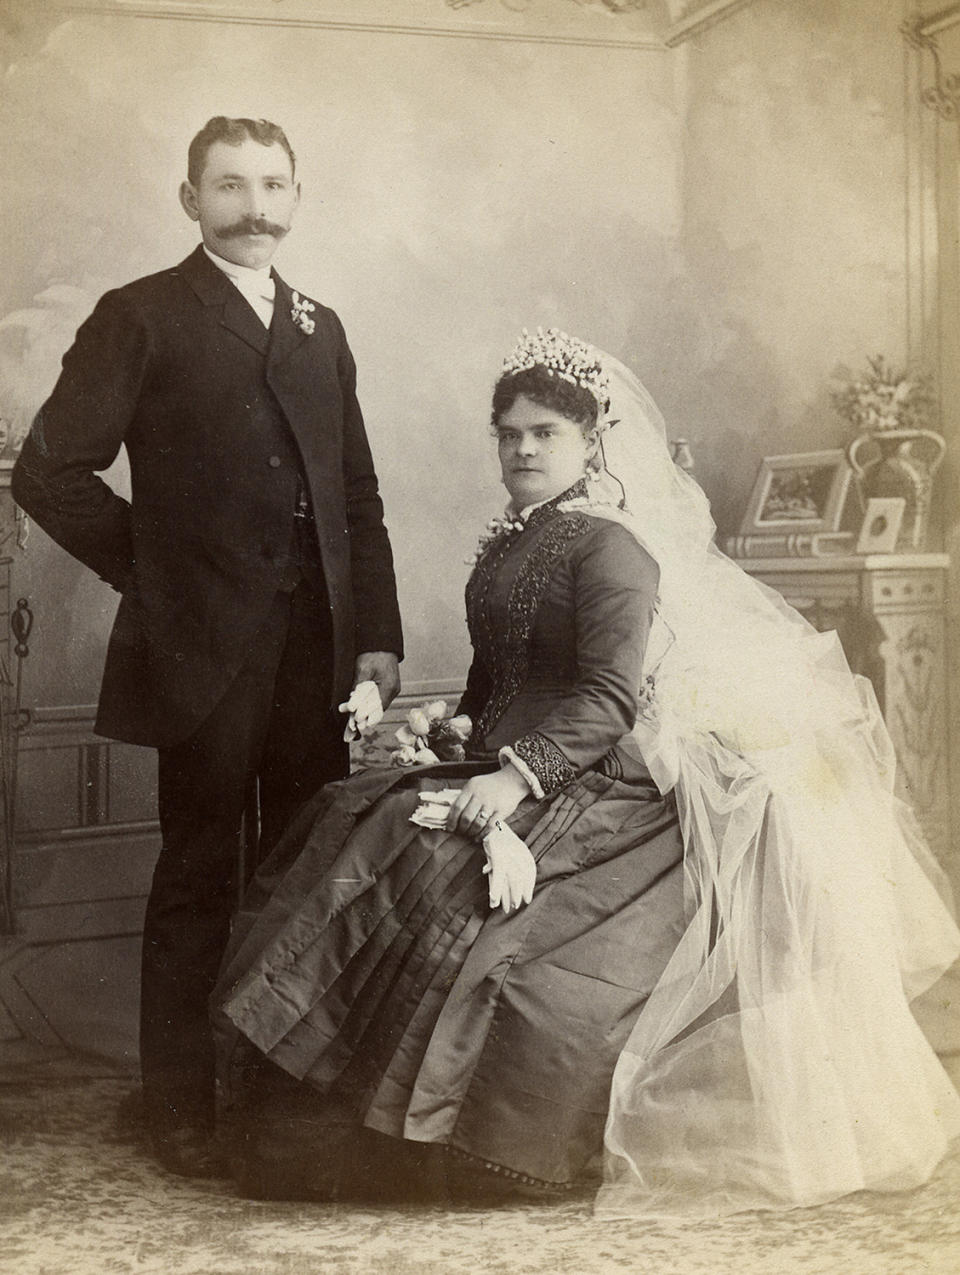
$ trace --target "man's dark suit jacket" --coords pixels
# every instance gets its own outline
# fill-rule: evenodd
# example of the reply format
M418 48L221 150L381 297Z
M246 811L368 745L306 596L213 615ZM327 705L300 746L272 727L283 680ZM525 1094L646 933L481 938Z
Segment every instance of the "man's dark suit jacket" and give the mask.
M355 365L337 314L318 303L309 315L315 329L308 333L293 321L291 290L276 274L275 314L269 333L231 281L199 248L178 266L107 293L78 332L54 391L35 421L13 474L13 497L56 541L123 593L107 653L96 728L101 735L162 748L186 738L208 715L245 660L289 566L300 473L312 505L332 613L335 700L348 694L358 651L403 651L392 561L373 464L355 392ZM132 501L122 500L95 474L112 464L124 444L131 468Z

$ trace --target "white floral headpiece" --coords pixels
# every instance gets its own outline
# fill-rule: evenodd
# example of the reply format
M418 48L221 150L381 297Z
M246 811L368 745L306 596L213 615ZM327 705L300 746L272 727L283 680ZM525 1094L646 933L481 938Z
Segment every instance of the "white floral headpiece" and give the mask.
M524 328L516 348L504 361L502 375L519 372L539 365L563 380L588 390L597 400L601 421L610 408L609 379L601 363L599 353L592 347L552 326L546 330L539 326L533 336Z

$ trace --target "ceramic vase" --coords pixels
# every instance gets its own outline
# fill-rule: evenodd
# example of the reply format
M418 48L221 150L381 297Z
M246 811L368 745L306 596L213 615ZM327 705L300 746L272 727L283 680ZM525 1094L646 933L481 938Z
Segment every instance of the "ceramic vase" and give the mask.
M871 497L903 497L907 502L896 548L899 552L922 552L925 547L929 521L933 478L943 459L946 447L945 440L931 429L905 428L869 431L858 436L847 448L847 457L857 479L864 502Z

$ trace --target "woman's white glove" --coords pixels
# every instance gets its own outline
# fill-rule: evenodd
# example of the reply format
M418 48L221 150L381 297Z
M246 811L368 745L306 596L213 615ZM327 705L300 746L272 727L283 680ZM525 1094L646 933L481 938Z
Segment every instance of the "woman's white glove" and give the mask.
M481 839L487 862L483 870L489 877L489 902L491 908L502 907L506 915L532 900L536 881L536 862L527 845L499 818L494 820ZM437 830L447 828L450 808L460 796L460 789L422 790L419 795L419 805L410 817L410 821L420 826Z
M532 900L536 879L536 862L527 845L506 825L497 819L491 828L482 838L482 844L488 861L483 872L489 874L489 900L491 908L502 907L506 915Z

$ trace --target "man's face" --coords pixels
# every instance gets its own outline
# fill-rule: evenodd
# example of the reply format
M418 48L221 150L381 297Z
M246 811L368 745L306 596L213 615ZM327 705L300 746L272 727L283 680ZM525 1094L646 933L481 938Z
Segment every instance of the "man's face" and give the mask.
M248 137L239 146L216 141L209 149L200 179L196 186L186 180L180 187L180 200L188 216L199 223L204 244L215 254L233 263L260 269L269 263L280 240L290 228L300 193L299 184L294 181L291 160L279 143L265 146Z

